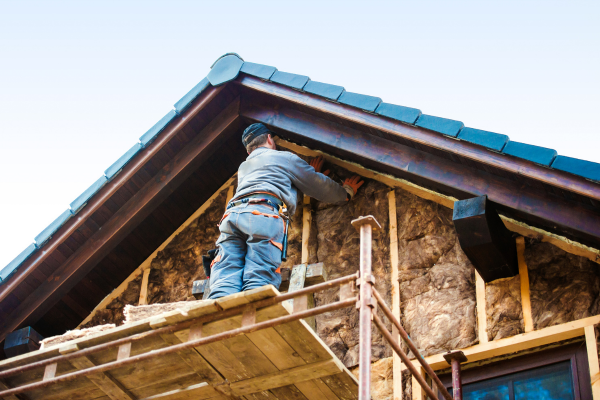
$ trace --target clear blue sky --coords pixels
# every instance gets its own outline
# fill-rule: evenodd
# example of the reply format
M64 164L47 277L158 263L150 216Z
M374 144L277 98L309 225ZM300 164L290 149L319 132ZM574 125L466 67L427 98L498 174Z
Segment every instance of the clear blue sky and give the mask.
M507 134L513 140L555 148L560 154L600 162L598 116L600 108L600 1L310 1L294 2L260 1L0 1L0 269L9 262L146 131L171 108L176 101L207 74L213 61L226 52L238 52L245 60L272 65L280 70L307 75L314 80L341 85L350 91L378 96L387 102L418 108L429 114L463 121L467 126Z

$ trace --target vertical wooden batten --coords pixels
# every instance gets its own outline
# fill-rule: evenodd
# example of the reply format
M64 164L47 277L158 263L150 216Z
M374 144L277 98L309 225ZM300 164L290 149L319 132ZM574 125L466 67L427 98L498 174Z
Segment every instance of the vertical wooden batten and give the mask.
M593 398L595 400L600 400L600 368L598 356L598 350L596 337L595 333L595 329L594 325L584 327L589 367Z
M478 332L479 342L483 344L488 342L487 325L486 302L485 286L485 282L478 272L475 269L476 283L476 302L477 316Z
M395 192L392 188L388 193L389 216L390 226L390 250L391 272L391 283L392 313L400 321L400 298L399 275L398 267L399 263L398 236L397 229L397 220ZM394 351L393 356L393 400L402 400L402 367L400 358ZM394 324L392 327L392 337L400 344L400 337L397 329Z
M151 268L148 268L143 271L143 275L140 289L140 293L138 305L147 305L148 288L150 271L151 271Z
M304 194L303 203L303 217L302 221L303 225L302 236L301 263L308 266L309 252L308 246L309 244L310 231L312 220L312 213L310 201L310 197L305 195ZM316 331L316 317L310 317L305 319L305 320L312 329ZM307 297L307 304L308 308L314 308L314 295L310 293ZM290 283L290 289L291 287L291 281Z
M523 313L524 327L525 332L530 332L534 330L531 305L530 294L528 271L524 256L525 246L524 237L521 236L516 239L519 273L520 277L521 293L521 300Z

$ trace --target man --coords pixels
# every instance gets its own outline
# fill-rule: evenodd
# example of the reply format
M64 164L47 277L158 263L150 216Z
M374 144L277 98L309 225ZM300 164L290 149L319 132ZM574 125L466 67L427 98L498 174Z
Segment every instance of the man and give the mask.
M347 179L342 187L320 171L323 164L322 156L312 160L310 165L294 154L289 152L278 151L270 131L266 126L260 123L256 123L249 126L242 135L242 141L249 155L238 169L238 186L235 196L229 203L219 227L221 233L217 241L218 250L211 266L210 289L209 299L216 299L227 295L260 287L271 284L278 288L281 282L279 271L287 226L286 217L281 210L287 207L288 215L294 215L296 207L297 189L309 196L323 202L334 203L350 200L363 183L357 175Z

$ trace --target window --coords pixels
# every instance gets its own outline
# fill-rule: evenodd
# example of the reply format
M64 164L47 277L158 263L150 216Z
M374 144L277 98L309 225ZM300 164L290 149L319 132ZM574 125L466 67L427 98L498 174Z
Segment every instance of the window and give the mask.
M464 400L592 400L591 388L585 343L576 343L499 362L463 371L462 376ZM451 393L451 375L447 374L439 377Z

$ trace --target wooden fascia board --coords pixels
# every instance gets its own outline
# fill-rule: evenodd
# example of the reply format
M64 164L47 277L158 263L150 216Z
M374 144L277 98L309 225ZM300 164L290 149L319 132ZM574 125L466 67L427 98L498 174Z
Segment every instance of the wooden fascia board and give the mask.
M161 171L112 216L106 224L97 232L15 309L7 319L0 324L0 342L10 332L26 321L34 321L42 315L64 295L78 280L84 276L129 233L146 217L186 178L199 166L201 162L216 151L221 135L224 131L237 128L239 124L239 97L215 118L174 158L163 167Z
M182 115L174 119L165 130L157 137L155 141L146 148L138 153L113 180L106 184L88 203L81 211L72 218L39 250L6 281L0 287L0 303L40 265L67 239L83 225L87 219L99 209L152 158L157 154L201 111L216 98L226 85L219 87L207 89Z
M467 357L469 363L493 359L493 358L507 355L579 337L585 336L585 327L592 326L600 323L600 315L586 318L525 333L506 338L491 341L466 348L460 349ZM426 357L425 360L435 370L445 369L450 367L443 357L443 353ZM414 360L413 364L417 365L418 361Z
M424 180L434 187L443 188L446 193L460 193L463 198L485 195L492 201L513 214L525 216L528 221L541 225L550 230L555 226L584 242L596 244L600 242L600 214L528 187L511 180L494 175L394 142L308 114L282 104L276 108L244 101L240 110L240 115L250 120L263 122L286 134L291 138L328 151L342 158L358 158L362 165L410 180Z
M429 147L444 151L522 176L571 192L595 199L600 201L600 185L580 177L557 170L544 167L531 162L491 151L482 147L418 127L406 124L373 114L348 106L329 101L321 97L258 79L252 76L242 75L236 82L241 86L276 97L347 120L365 127L375 129L422 146Z

